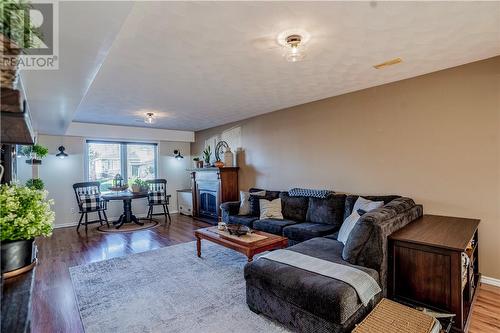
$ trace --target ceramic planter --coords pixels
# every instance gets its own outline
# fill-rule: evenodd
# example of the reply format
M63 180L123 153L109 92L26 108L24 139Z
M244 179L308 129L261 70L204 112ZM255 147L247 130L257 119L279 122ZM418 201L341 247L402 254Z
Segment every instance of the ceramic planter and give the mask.
M1 270L2 274L8 272L30 265L34 261L36 257L36 252L34 244L34 238L29 240L3 241L0 246L1 252Z

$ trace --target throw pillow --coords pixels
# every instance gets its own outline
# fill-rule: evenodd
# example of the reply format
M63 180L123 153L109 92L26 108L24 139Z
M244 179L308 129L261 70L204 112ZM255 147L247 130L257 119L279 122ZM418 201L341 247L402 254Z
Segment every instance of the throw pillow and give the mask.
M259 198L264 196L266 195L266 191L262 190L264 191L248 192L244 192L245 199L245 203L244 201L240 191L240 200L241 198L240 209L238 215L255 215L259 216L259 212L258 208L256 213L255 210L256 212L255 205L255 201L259 202ZM248 213L244 214L246 211L246 206L248 202ZM242 205L244 205L243 209L242 210Z
M83 212L93 211L97 210L100 206L101 198L99 194L80 194L79 197L81 208Z
M337 240L341 242L345 245L349 236L349 235L356 224L360 218L360 216L357 211L354 211L343 223L339 231L338 235Z
M266 189L264 196L259 196L251 195L255 192L250 192L250 215L252 216L259 217L260 215L260 208L259 201L260 199L273 200L279 197L279 192L271 191L267 191Z
M353 212L357 212L360 209L366 212L382 207L384 205L384 201L372 201L364 198L360 196L356 201L352 210Z
M260 218L261 220L266 219L281 219L282 221L283 217L281 208L281 200L282 199L279 198L272 200L261 199L259 200L260 210Z
M240 191L240 206L238 215L249 215L250 213L250 195L261 196L265 196L266 192L265 191L251 192L253 193L242 191Z

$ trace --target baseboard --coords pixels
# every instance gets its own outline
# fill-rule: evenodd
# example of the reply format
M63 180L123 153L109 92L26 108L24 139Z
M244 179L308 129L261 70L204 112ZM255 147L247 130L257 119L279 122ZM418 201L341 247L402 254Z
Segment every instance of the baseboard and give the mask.
M486 284L498 287L500 287L500 279L491 278L491 277L482 276L481 278L481 282Z
M78 221L73 222L60 224L56 224L54 225L54 229L70 227L75 227L78 225ZM108 221L114 221L118 220L119 216L115 217L108 217ZM137 217L144 218L148 215L146 214L138 214ZM171 211L170 214L176 214L178 213L177 209L176 211Z

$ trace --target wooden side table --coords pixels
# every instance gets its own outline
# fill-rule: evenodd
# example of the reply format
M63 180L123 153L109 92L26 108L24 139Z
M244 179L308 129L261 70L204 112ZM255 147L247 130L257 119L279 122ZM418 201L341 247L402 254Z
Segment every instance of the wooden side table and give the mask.
M404 303L425 307L440 312L456 314L455 321L452 332L467 332L471 310L477 294L476 289L480 280L478 244L478 230L479 220L453 217L430 215L425 215L390 235L389 240L389 266L388 289L389 297ZM470 263L464 272L463 253L469 258Z

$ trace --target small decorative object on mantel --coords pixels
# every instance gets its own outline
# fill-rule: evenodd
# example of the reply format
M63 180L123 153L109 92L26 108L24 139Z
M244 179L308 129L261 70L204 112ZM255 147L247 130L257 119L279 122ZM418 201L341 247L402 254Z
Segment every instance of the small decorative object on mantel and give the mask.
M226 141L220 141L216 146L215 151L215 155L216 159L215 166L218 167L232 167L233 165L233 154L231 151L229 146ZM222 153L224 161L222 161L221 156Z
M211 165L210 161L211 157L212 154L210 145L208 145L206 149L202 152L203 154L204 166L205 168L209 168Z
M117 192L126 190L128 188L128 184L123 184L123 178L120 174L116 174L112 181L112 185L110 188L111 191L117 191Z
M53 201L47 199L47 192L27 187L16 185L4 184L0 186L0 205L2 209L0 213L1 266L1 271L5 279L25 272L33 268L36 262L36 246L34 245L35 237L44 236L50 236L52 232L55 215L51 208Z
M194 159L193 157L193 168L203 168L203 162L199 157L195 157Z
M27 164L39 165L42 164L42 159L47 155L49 151L48 148L38 144L35 144L31 146L23 146L20 151L21 154L28 158L26 161Z
M233 167L234 156L232 152L231 151L230 147L228 146L225 151L224 154L224 163L226 167Z

